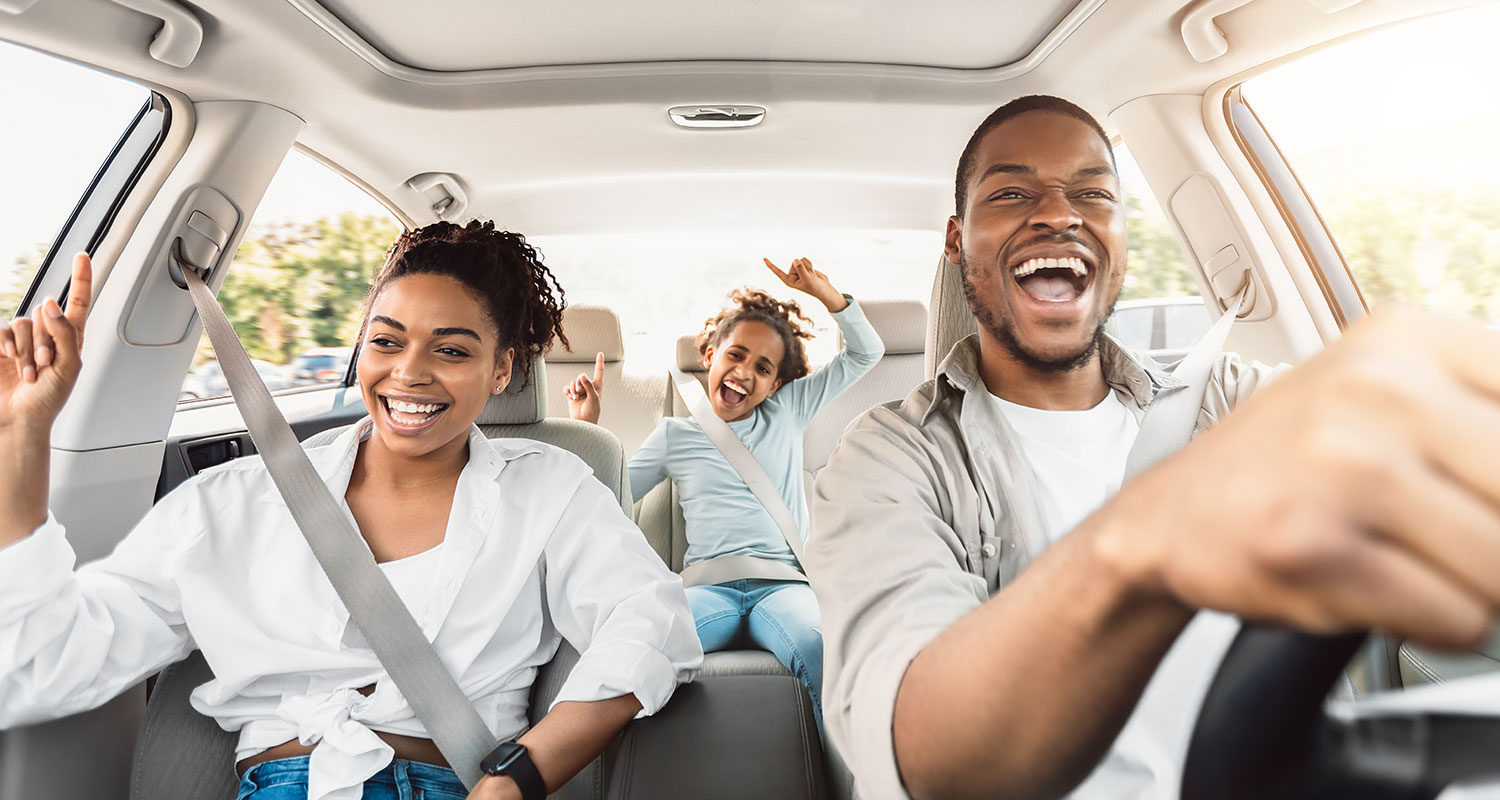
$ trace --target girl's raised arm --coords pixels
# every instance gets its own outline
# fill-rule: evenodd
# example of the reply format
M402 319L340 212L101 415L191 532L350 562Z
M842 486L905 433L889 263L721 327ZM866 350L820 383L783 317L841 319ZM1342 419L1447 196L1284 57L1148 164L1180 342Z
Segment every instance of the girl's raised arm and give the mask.
M765 265L788 287L808 294L819 300L831 313L838 313L848 306L848 300L831 283L825 274L813 268L812 263L806 258L795 258L788 270L783 271L767 258L763 258Z

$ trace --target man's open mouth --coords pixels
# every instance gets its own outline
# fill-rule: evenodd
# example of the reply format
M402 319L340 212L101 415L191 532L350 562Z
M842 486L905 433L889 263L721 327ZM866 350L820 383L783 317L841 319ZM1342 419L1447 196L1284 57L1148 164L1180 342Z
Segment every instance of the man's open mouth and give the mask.
M725 380L720 383L718 395L720 403L724 408L735 408L744 403L748 396L749 392L747 388L733 381Z
M419 428L431 422L448 409L450 405L441 403L415 403L395 400L382 396L381 401L386 411L388 417L397 427Z
M1088 290L1094 273L1082 259L1075 257L1060 258L1035 258L1027 260L1013 268L1012 273L1018 285L1027 295L1041 302L1064 303L1076 300Z

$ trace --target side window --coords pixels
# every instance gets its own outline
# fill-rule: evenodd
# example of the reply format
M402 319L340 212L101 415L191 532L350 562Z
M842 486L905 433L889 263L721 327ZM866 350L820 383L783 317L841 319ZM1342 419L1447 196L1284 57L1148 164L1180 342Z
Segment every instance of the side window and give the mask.
M1494 138L1500 123L1500 53L1491 39L1500 25L1500 8L1493 4L1422 19L1370 33L1269 71L1242 84L1242 94L1310 196L1348 264L1366 304L1373 308L1395 303L1417 304L1500 323L1500 165Z
M1196 281L1175 235L1127 146L1121 144L1114 147L1125 201L1129 239L1128 269L1109 330L1127 346L1167 360L1179 357L1196 342L1212 323L1203 301Z
M0 192L0 314L9 317L18 309L39 270L101 171L124 135L151 104L152 93L144 87L116 77L1 41L0 44L0 107L11 112L0 126L0 174L14 191ZM92 230L76 246L76 250L91 247Z
M384 207L359 188L306 155L294 150L288 154L258 207L219 294L219 300L262 380L273 393L341 382L349 364L361 303L401 225ZM180 389L179 403L228 396L228 387L206 336L201 338L193 366Z
M1114 317L1114 322L1117 329L1114 334L1129 348L1144 350L1152 347L1155 310L1149 306L1132 305L1132 301L1126 301L1116 306Z

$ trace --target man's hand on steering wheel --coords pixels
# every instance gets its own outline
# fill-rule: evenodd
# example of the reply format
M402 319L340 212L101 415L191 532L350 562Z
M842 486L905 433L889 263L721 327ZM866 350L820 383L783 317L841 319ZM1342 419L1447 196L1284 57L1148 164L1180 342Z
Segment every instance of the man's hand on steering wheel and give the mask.
M1490 630L1500 606L1500 352L1500 333L1463 320L1406 310L1382 313L1351 328L1343 339L1244 403L1220 425L1124 487L1113 503L1101 545L1139 586L1191 608L1209 608L1317 632L1373 629L1443 647L1473 646Z

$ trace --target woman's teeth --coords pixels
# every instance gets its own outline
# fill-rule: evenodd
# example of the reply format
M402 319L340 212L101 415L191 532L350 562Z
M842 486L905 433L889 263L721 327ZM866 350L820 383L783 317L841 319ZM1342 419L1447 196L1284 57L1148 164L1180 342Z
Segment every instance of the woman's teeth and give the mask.
M425 423L447 408L447 404L421 404L387 399L385 401L390 417L399 424L415 425Z
M1017 266L1013 271L1014 277L1018 279L1027 277L1043 269L1069 269L1078 277L1086 277L1088 273L1086 267L1080 258L1039 258L1031 259Z
M388 401L393 410L409 413L430 413L443 407L443 404L417 404L398 401Z

